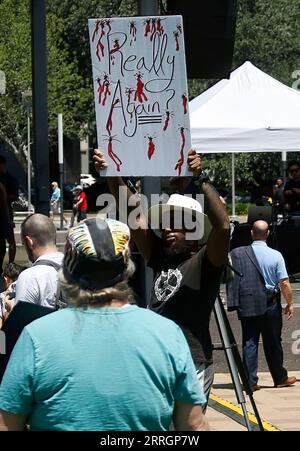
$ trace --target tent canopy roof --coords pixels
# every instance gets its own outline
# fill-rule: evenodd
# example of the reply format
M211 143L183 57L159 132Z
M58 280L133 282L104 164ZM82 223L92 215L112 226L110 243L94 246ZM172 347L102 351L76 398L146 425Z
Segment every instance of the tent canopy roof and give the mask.
M247 61L232 73L229 80L222 80L200 95L189 103L192 144L199 152L235 152L252 151L256 152L267 151L295 151L300 150L300 92L285 85L265 73Z

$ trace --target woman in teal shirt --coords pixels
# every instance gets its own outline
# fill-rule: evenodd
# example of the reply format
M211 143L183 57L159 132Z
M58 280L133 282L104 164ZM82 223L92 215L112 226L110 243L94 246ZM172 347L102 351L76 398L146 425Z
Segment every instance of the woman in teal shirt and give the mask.
M63 269L60 275L61 286L71 305L67 308L38 319L25 328L16 345L11 357L0 388L0 430L22 430L27 422L32 430L129 430L160 431L169 430L173 418L176 430L204 430L208 428L201 411L205 398L200 388L188 346L179 327L173 322L145 309L132 305L132 293L127 283L128 277L134 272L128 249L129 231L128 226L113 220L88 219L70 230L67 241Z

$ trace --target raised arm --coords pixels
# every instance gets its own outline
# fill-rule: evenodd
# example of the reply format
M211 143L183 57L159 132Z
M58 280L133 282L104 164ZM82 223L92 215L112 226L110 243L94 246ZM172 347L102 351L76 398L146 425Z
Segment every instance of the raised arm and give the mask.
M207 248L207 254L210 262L217 267L221 266L227 262L229 248L230 232L230 224L226 209L218 193L212 185L208 181L203 181L201 187L203 193L205 197L205 203L208 217L212 225L212 229L208 239ZM202 170L201 157L192 150L189 154L189 167L194 170L194 176L200 176Z
M147 262L150 258L154 243L154 234L149 228L146 215L142 213L135 218L131 216L131 223L129 225L132 237L137 246L139 251ZM139 201L135 194L131 192L121 177L107 177L107 182L111 193L114 197L117 205L119 205L120 193L120 188L126 190L127 204L131 197L134 205L139 206ZM96 170L100 171L107 168L107 164L100 149L95 149L93 158L95 162L95 166Z
M211 223L212 229L207 242L207 254L210 261L213 265L217 267L221 266L227 262L229 248L230 232L230 225L228 216L225 207L221 201L217 192L213 186L207 182L202 183L202 191L205 196L206 201L207 213Z

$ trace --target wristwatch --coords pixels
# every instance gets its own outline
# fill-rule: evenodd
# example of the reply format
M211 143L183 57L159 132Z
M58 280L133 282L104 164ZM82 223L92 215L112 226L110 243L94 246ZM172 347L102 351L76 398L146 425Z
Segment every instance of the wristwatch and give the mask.
M198 177L193 177L193 180L200 186L205 182L211 182L210 178L207 172L203 171L202 171Z

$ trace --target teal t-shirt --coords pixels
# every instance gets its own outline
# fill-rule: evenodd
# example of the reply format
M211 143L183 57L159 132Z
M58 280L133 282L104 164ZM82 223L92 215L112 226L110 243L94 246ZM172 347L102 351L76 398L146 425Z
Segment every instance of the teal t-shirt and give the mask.
M13 351L0 388L0 409L13 413L29 413L28 422L33 430L168 430L171 423L175 400L193 404L204 404L205 398L198 382L195 369L187 343L180 329L175 323L148 310L129 305L119 308L80 308L70 307L36 320L24 329Z

